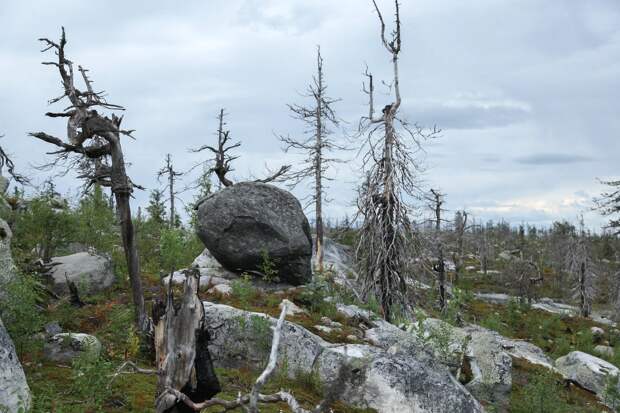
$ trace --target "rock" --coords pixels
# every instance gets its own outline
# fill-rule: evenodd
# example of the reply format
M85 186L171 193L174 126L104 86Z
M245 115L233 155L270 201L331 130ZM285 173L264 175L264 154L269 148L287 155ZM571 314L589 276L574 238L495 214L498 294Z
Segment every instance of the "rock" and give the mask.
M321 325L315 325L314 328L319 331L323 333L328 334L332 333L334 330L333 328Z
M608 375L618 375L620 371L617 367L606 361L586 353L578 351L573 351L565 356L558 358L555 362L555 367L565 378L594 393L601 398L605 389Z
M512 386L512 357L505 351L502 341L503 337L495 332L476 325L468 325L462 328L455 327L439 319L427 318L419 326L414 324L414 334L430 348L438 359L442 362L454 373L461 367L461 360L463 352L471 368L472 378L465 386L480 400L491 402L502 409L506 409L508 405Z
M522 340L509 339L502 336L501 343L503 348L511 357L521 359L533 364L541 366L554 371L553 361L546 355L542 349L535 345L526 341Z
M0 411L11 413L15 413L30 410L31 400L30 390L22 367L19 361L12 341L0 318Z
M595 341L599 341L600 340L604 337L605 333L605 330L599 327L595 326L594 326L590 328L591 333Z
M191 266L198 268L202 276L210 276L222 278L227 279L234 279L239 277L236 274L224 268L213 256L206 247L201 254L195 258Z
M4 290L4 285L13 280L16 275L16 270L11 253L11 245L12 233L10 228L6 222L0 218L0 296Z
M475 298L483 301L495 304L507 304L513 298L509 295L501 293L474 293Z
M60 326L58 321L52 321L44 326L44 331L46 336L49 337L62 333L63 330Z
M218 284L208 290L209 293L218 293L224 295L230 295L232 292L232 288L230 285L226 284Z
M330 385L343 365L349 370L349 376L339 400L352 406L375 409L380 413L428 413L459 412L464 413L483 412L483 408L460 383L455 380L427 351L413 343L409 347L390 353L381 348L364 344L331 344L298 325L285 321L282 332L278 362L280 366L286 360L288 373L292 379L297 372L316 373L324 385ZM262 370L270 352L271 332L267 338L251 334L247 324L266 321L272 326L276 323L275 319L260 313L251 313L223 305L205 302L206 324L212 334L209 348L215 367L232 368L245 367L249 364Z
M58 294L65 295L69 293L66 278L75 283L80 295L96 293L104 290L112 285L115 280L111 259L102 256L90 254L85 252L65 256L52 258L51 263L53 267L50 272L51 278L53 284L52 288Z
M294 316L300 314L304 314L308 313L306 311L287 299L284 299L279 305L280 311L285 303L287 308L286 312L286 316Z
M498 258L505 261L510 261L514 258L510 251L502 251L502 252L498 254Z
M230 280L221 277L205 275L201 275L199 281L199 288L201 289L218 285L223 284L230 284ZM186 270L181 270L173 272L172 277L172 283L175 285L182 285L184 282L186 277L184 273L182 273ZM170 275L161 278L161 284L165 286L169 283Z
M476 269L476 267L474 266L466 266L465 269L467 271L475 271Z
M102 346L99 340L95 337L91 335L80 333L61 333L50 337L44 346L43 355L48 360L60 363L70 363L79 356L86 354L96 357L101 353Z
M342 328L342 323L334 321L327 317L323 316L320 320L323 325L334 328Z
M203 200L198 207L198 235L207 248L224 267L233 272L251 272L260 271L266 254L274 265L274 270L280 279L294 285L303 284L311 280L311 266L312 244L309 224L298 200L290 193L271 185L251 182L242 182L219 191Z
M613 357L614 355L614 348L607 345L598 345L594 347L594 352L602 356Z

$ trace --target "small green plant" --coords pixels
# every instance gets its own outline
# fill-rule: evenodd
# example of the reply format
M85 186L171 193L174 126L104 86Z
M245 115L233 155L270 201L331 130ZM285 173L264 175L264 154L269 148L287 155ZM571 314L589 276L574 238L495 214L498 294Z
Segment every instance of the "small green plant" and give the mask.
M515 398L513 397L512 407L511 411L515 413L568 413L574 411L567 403L561 396L562 392L562 387L551 373L546 371L540 371L532 376L528 383L524 387L520 395L518 403L515 403Z
M278 281L278 272L276 267L277 263L270 257L268 252L265 248L261 252L261 256L262 260L260 266L260 271L263 277L266 282L271 282Z
M491 330L502 333L501 332L503 331L503 326L501 318L499 314L497 313L492 313L482 320L480 324L484 327Z
M249 307L250 301L256 293L255 289L250 280L250 276L247 274L243 274L242 277L231 282L231 294L238 299L243 309Z
M111 396L112 391L109 385L110 380L109 375L113 372L112 363L98 356L86 351L72 362L72 385L71 390L79 400L84 400L93 406L96 411L103 411L104 402Z
M603 397L604 403L614 411L617 411L617 408L620 407L620 395L619 380L620 378L617 374L615 375L608 374L606 378L606 385L603 393Z
M33 334L40 330L43 324L43 318L38 309L37 302L42 298L41 286L32 275L16 274L15 278L3 286L4 290L0 299L0 316L14 342L18 353L26 352L32 350L38 343L30 338Z

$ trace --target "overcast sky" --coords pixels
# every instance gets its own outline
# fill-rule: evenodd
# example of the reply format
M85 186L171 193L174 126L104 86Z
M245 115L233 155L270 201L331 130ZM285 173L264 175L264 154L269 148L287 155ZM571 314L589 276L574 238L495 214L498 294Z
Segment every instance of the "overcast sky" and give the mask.
M186 169L202 158L188 152L188 148L214 141L218 108L226 107L231 134L242 141L235 177L261 176L265 168L296 161L283 153L274 133L298 135L303 127L290 116L285 103L306 103L300 94L313 76L316 45L321 45L330 95L342 99L335 107L340 117L353 125L367 109L360 89L365 62L378 79L390 80L389 56L380 43L377 18L369 0L219 0L174 2L152 1L0 1L0 25L4 33L0 46L0 134L7 135L0 144L13 155L18 168L42 181L46 175L31 169L30 164L42 163L50 146L27 136L28 131L43 131L63 137L64 120L44 118L48 99L61 94L58 73L43 64L38 37L58 38L61 25L67 29L69 58L90 69L96 88L107 90L110 102L126 106L124 127L135 130L136 141L128 140L123 144L133 180L151 189L159 185L154 175L170 152L178 169ZM479 218L546 225L562 217L573 221L580 211L588 212L592 198L603 190L597 179L619 177L620 131L620 2L616 0L402 0L403 43L401 62L402 113L409 120L443 129L441 138L426 147L426 184L446 192L449 210L466 208ZM338 217L353 213L354 184L360 177L354 151L333 172L327 216ZM62 193L74 191L78 183L72 176L57 180ZM585 217L594 228L604 221L591 211ZM391 0L378 2L391 22ZM149 193L137 193L134 205L145 205ZM388 103L386 96L378 95L379 105ZM301 188L295 194L302 196L308 191ZM189 192L180 197L191 200Z

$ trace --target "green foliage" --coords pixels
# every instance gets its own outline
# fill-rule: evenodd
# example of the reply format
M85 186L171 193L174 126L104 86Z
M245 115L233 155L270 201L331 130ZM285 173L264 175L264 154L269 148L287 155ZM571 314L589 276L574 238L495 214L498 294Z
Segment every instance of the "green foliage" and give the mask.
M92 191L80 199L78 207L75 211L76 225L75 241L95 248L97 251L112 254L115 246L120 243L119 234L116 224L116 218L114 210L111 207L100 186L96 185Z
M238 299L242 308L246 308L250 305L250 300L255 296L256 290L252 284L250 280L250 276L245 273L242 277L231 282L231 292L232 296Z
M620 388L619 381L620 377L617 375L608 374L606 380L606 385L603 393L603 397L604 403L615 411L620 407Z
M495 313L490 314L480 322L480 325L488 329L501 333L504 331L502 320L499 314L495 312Z
M33 276L27 275L17 274L13 280L3 286L4 291L0 299L0 316L14 342L18 353L29 351L38 344L32 340L32 335L40 330L43 324L43 318L37 306L37 302L41 300L42 292L40 285Z
M314 277L312 281L308 284L305 287L297 299L302 305L310 311L311 315L317 318L324 317L333 318L337 315L337 311L335 303L331 301L326 301L326 298L333 297L330 285L324 277Z
M514 413L566 413L573 412L574 406L569 406L561 396L563 390L561 385L551 373L545 371L541 371L532 376L526 386L522 389L518 403L514 403L514 396L511 411Z
M45 260L49 260L60 249L66 246L75 239L75 231L76 227L75 218L70 209L67 201L61 198L55 191L53 185L49 184L46 188L28 201L27 208L16 215L14 225L14 237L13 242L14 256L18 264L29 262L33 258L32 251L39 251L39 255Z
M452 297L448 301L445 309L441 316L443 320L453 325L458 325L462 317L462 313L467 306L472 300L473 296L469 290L453 287L452 292Z
M264 248L261 252L261 256L262 258L260 266L260 271L263 275L263 279L267 282L272 282L278 280L278 272L276 268L276 263L269 255L268 251Z
M74 360L72 364L72 385L71 390L73 394L78 400L82 400L90 404L97 411L103 411L104 403L111 395L110 380L109 376L113 373L112 363L96 355L86 352Z

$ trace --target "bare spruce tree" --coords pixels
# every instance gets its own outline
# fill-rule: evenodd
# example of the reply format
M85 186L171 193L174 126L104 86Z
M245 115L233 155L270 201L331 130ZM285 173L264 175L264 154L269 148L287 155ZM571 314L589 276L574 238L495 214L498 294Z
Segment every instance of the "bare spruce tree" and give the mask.
M446 296L446 275L444 257L444 252L441 228L441 215L443 210L442 207L445 195L434 189L430 190L432 196L431 203L435 217L435 223L434 238L435 244L436 262L433 268L437 276L439 287L439 305L442 312L445 310L447 301Z
M95 92L85 69L78 65L79 76L74 70L74 63L65 56L66 36L63 28L59 44L46 38L40 39L45 46L43 52L50 50L55 52L56 60L42 63L55 67L59 72L63 92L61 96L51 99L49 103L55 103L67 98L70 104L63 112L48 112L45 116L67 118L67 135L66 140L42 132L32 133L30 135L59 148L49 153L57 156L55 163L64 163L69 168L74 167L87 182L109 187L114 195L120 220L121 234L126 257L136 320L139 330L149 334L153 325L146 313L140 274L140 265L130 208L130 198L135 186L128 177L121 142L121 136L131 136L131 131L121 129L122 118L113 113L109 116L99 112L95 109L112 110L124 110L121 106L108 103L105 99L103 92ZM76 77L81 77L84 89L79 89L76 85Z
M288 105L295 119L299 119L307 125L305 132L308 136L304 139L298 139L287 136L280 136L280 140L285 144L285 151L293 150L304 154L305 158L299 167L288 174L287 178L293 187L308 178L314 178L312 195L310 201L314 203L316 220L315 224L316 236L315 248L319 272L323 270L323 254L324 236L323 213L324 192L326 188L324 181L331 179L325 175L329 166L338 159L329 158L329 154L344 147L337 144L331 137L332 131L329 126L338 127L340 123L331 105L339 100L328 97L327 86L323 70L323 60L319 47L317 47L317 72L305 95L313 100L312 106L308 107L296 105Z
M232 162L240 157L231 153L231 151L241 146L241 142L230 143L230 130L225 129L226 124L225 119L226 114L223 107L218 114L217 146L206 145L190 150L195 153L199 153L207 150L214 154L212 159L204 161L213 165L208 169L207 173L215 173L219 181L219 188L231 186L235 183L225 175L235 170L232 167ZM266 183L281 180L286 173L290 170L291 165L282 165L278 171L271 173L267 178L254 180L254 182Z
M168 181L166 187L168 193L170 208L169 225L172 229L177 226L177 214L175 208L175 200L178 193L175 189L175 185L178 178L184 175L184 173L175 170L173 166L172 158L170 154L166 154L166 163L158 172L158 179L160 179L164 176L166 176Z
M455 251L453 255L453 259L455 267L455 275L454 280L455 284L458 283L459 277L463 271L464 263L463 265L464 245L465 235L468 228L467 224L468 218L468 213L464 210L455 212L454 225L455 239Z
M366 136L364 147L368 150L362 158L365 180L358 191L358 213L362 220L356 253L365 295L372 294L377 298L385 319L390 320L395 305L399 304L404 310L410 307L407 296L407 271L412 251L413 231L409 217L410 207L405 201L405 197L415 197L420 195L419 175L421 171L420 162L416 155L421 151L420 140L439 133L435 129L427 133L419 126L410 124L399 116L401 101L399 69L398 65L402 42L401 35L401 24L398 1L395 0L395 28L388 39L384 19L375 1L372 0L379 20L381 41L391 57L393 72L391 88L394 100L383 108L380 116L374 113L374 87L373 76L367 69L365 74L369 83L363 87L369 98L369 114L360 121L360 133Z
M574 296L579 301L580 313L582 317L589 317L591 313L593 299L595 291L594 284L595 274L588 245L584 223L582 215L579 222L580 226L578 234L574 234L569 238L565 252L566 262L566 270L573 280L574 284L573 288Z

